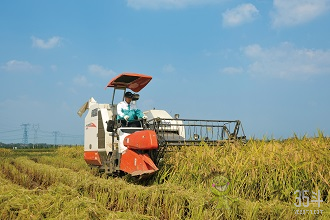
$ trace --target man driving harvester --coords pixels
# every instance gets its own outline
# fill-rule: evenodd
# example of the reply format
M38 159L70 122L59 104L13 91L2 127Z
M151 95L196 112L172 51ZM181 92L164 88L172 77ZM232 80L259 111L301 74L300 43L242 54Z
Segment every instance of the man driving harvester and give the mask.
M117 108L117 118L121 123L123 127L141 127L141 122L137 119L147 119L147 118L140 109L137 109L136 104L132 102L133 96L134 96L132 92L125 92L124 97L124 101L118 103Z

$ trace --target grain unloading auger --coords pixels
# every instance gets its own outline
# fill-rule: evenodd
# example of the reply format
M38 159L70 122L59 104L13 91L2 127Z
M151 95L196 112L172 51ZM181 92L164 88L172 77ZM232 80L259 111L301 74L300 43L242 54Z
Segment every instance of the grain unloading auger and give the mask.
M239 140L245 141L246 139L240 120L224 121L226 120L202 120L180 119L177 114L173 117L168 114L165 110L149 110L144 112L148 119L138 120L140 127L127 127L117 119L117 106L114 102L116 91L121 90L124 94L128 88L134 92L133 101L135 102L139 99L139 95L135 93L140 91L151 81L152 77L147 75L132 73L123 73L112 79L107 85L107 87L113 87L113 94L111 104L99 104L92 98L88 101L79 109L78 114L80 117L87 109L88 112L85 118L84 145L84 159L89 166L98 168L100 172L116 175L123 173L127 173L133 176L140 176L153 173L159 170L157 166L168 146L200 145L203 143L213 146L220 146L227 142L231 142Z

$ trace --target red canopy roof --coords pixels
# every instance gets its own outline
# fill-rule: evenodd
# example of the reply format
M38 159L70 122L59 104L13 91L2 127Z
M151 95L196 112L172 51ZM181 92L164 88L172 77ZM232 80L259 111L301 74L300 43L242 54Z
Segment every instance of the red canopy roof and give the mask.
M135 92L139 92L141 90L150 82L152 78L151 76L135 73L123 73L119 75L111 80L110 81L107 85L106 87L124 88L128 88L133 91Z

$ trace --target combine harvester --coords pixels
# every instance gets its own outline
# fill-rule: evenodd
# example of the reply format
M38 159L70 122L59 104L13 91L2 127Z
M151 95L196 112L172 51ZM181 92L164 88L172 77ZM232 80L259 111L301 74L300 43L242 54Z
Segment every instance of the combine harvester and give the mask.
M127 88L135 92L133 99L135 103L139 98L138 92L142 90L151 80L152 76L134 73L123 73L114 78L108 83L106 87L113 87L113 94L111 104L99 104L92 98L88 101L79 109L78 114L81 117L87 109L88 113L85 118L84 145L84 158L87 164L92 167L96 167L101 172L111 175L118 175L127 173L133 176L139 176L151 174L158 170L158 164L168 146L185 146L198 145L204 143L210 146L220 146L227 142L233 142L238 140L245 141L246 139L240 120L224 121L226 120L202 120L180 119L177 113L173 118L164 110L149 110L144 112L148 119L139 120L141 127L125 127L120 121L116 120L117 114L117 103L114 102L116 91L121 90L123 98Z

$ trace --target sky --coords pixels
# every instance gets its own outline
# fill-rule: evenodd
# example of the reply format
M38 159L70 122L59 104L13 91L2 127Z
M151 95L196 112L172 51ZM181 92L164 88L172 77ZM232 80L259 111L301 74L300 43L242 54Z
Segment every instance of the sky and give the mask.
M294 135L315 137L320 130L328 137L330 133L330 27L330 0L256 0L252 1L230 0L86 0L75 1L12 0L2 0L0 4L0 79L1 83L0 104L0 143L20 143L27 138L29 143L83 144L84 120L86 113L80 118L76 112L91 96L99 103L111 103L113 89L105 87L112 78L124 72L140 73L152 76L151 82L140 92L140 99L137 104L141 110L164 109L171 115L180 114L180 118L191 119L241 120L246 137L285 139Z

